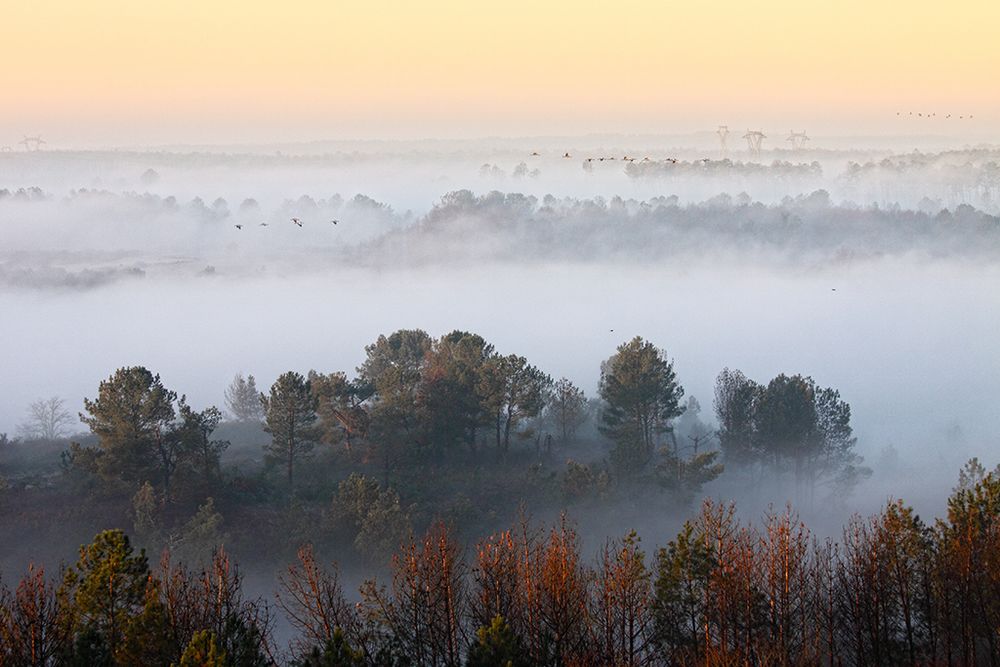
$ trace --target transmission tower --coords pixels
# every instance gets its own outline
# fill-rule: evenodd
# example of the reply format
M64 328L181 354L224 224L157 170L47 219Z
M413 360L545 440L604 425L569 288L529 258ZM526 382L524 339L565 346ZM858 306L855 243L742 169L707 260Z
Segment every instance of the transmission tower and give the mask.
M41 146L47 143L46 141L41 138L40 134L35 136L26 136L18 143L24 146L26 151L36 151L41 150Z
M811 140L807 135L805 131L799 132L791 131L786 140L791 142L793 150L801 150L804 146L805 142Z
M753 158L760 158L761 145L766 136L762 131L758 130L751 131L749 128L743 138L747 140L748 148L750 153Z
M728 126L720 125L716 131L720 141L721 152L721 156L724 160L728 155L727 138L729 133Z

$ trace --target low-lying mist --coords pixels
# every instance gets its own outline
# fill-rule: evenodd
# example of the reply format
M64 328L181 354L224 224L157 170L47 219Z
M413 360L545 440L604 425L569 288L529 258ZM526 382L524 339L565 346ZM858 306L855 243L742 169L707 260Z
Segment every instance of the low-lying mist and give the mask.
M465 145L427 149L360 146L357 151L311 155L134 153L0 154L0 372L0 432L16 434L30 403L40 397L61 396L74 416L115 368L147 366L198 409L224 405L224 391L236 373L253 373L263 391L286 370L354 373L377 336L401 329L423 329L435 337L456 329L478 333L503 354L520 354L553 378L566 377L594 398L603 362L624 342L638 335L667 351L686 394L702 404L701 419L715 429L712 401L716 376L727 366L763 383L781 373L802 374L839 391L851 407L858 452L873 472L839 503L817 509L814 528L833 535L851 511L875 511L889 497L902 497L922 512L938 512L963 462L975 455L991 466L1000 458L1000 352L995 337L1000 328L1000 197L996 149L965 149L924 155L870 148L777 152L761 166L744 155L725 161L705 147L675 149L632 145L579 143L560 152L550 140L534 157L522 145ZM658 536L676 529L683 512L657 514L639 502L589 507L578 515L588 546L603 541L603 525L627 526ZM785 486L722 475L703 490L708 495L741 501L740 510L754 516L793 497Z

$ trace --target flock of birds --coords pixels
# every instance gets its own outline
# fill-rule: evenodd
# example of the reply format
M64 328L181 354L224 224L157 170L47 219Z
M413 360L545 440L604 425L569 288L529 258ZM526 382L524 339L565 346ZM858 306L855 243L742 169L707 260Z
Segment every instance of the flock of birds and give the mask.
M303 226L303 222L300 218L296 217L292 217L289 221L293 224L300 228L304 227ZM234 227L238 230L242 230L245 226L242 224L235 224ZM333 219L328 222L336 226L339 222L339 219ZM267 222L262 222L258 226L263 227L267 227L271 224Z
M926 118L932 118L937 117L937 113L928 113L918 112L916 113L911 111L906 114L909 116L914 116ZM971 114L966 115L958 115L957 118L962 120L967 119L972 119L975 117ZM953 118L953 114L950 113L943 116L945 119L949 119ZM904 112L897 111L896 116L902 116Z
M597 161L601 162L608 161L613 161L620 158L613 156L603 156L601 157L588 157L583 160L586 162L592 162ZM628 162L634 162L639 158L625 155L619 159ZM573 157L568 151L561 156L566 160ZM675 164L679 161L673 157L663 160ZM538 157L542 154L534 150L530 155L532 157ZM655 161L647 156L643 158L639 161L644 162ZM711 158L703 158L698 161L706 162L710 162Z

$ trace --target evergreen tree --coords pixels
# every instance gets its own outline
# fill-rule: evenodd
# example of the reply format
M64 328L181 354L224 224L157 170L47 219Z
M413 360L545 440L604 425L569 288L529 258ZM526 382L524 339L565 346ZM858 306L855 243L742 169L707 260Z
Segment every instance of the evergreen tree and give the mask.
M627 474L635 474L643 470L652 460L662 434L670 432L672 419L681 414L680 400L685 390L677 383L672 363L666 359L663 352L638 336L617 348L617 353L602 364L599 392L607 405L603 413L601 431L613 440L614 446L611 456L612 462Z
M353 649L348 642L340 628L335 628L332 637L323 643L322 647L316 646L297 661L293 662L293 667L358 667L365 664L363 652Z
M84 399L86 415L81 414L81 418L98 438L98 449L90 459L95 470L104 476L138 484L151 478L161 481L165 493L169 493L171 478L176 467L178 454L176 444L170 437L170 428L175 416L174 403L177 395L164 387L159 377L143 367L120 368L107 380L100 383L97 399Z
M180 660L175 667L228 667L226 654L218 644L214 633L209 630L203 630L194 634L185 648Z
M470 648L467 659L467 667L527 667L531 664L524 648L505 620L500 616L495 616L489 626L479 627L476 632L476 640Z
M562 378L554 384L545 412L549 421L554 424L561 444L565 445L574 438L579 427L587 421L587 402L584 392L566 378Z
M316 409L316 400L311 391L310 384L302 375L291 371L282 374L272 386L269 397L261 396L261 403L265 410L266 422L266 431L272 435L272 441L265 449L270 458L285 465L289 487L293 487L295 461L309 455L313 447L315 436L313 426L317 418Z
M78 651L95 652L101 646L105 647L110 655L116 658L131 645L154 640L154 636L162 631L155 619L159 612L155 592L144 550L135 555L127 536L121 530L109 530L98 534L91 544L81 547L79 559L75 566L67 570L59 594L63 606L71 612L66 616L78 638Z
M528 363L524 356L511 355L507 356L494 356L484 363L479 385L479 389L495 429L497 451L502 456L507 454L512 433L516 433L519 423L538 416L545 404L552 382L550 377Z
M751 464L755 457L753 445L754 409L760 388L756 383L746 377L741 371L724 368L720 373L716 381L714 406L719 425L718 438L726 463L738 466Z
M237 421L244 422L258 423L262 421L264 416L255 379L252 374L245 377L239 372L225 391L225 399L227 407Z
M207 489L219 478L219 462L221 454L229 447L230 442L221 440L214 440L210 437L222 420L222 412L213 406L199 412L191 408L182 397L178 405L180 421L173 434L179 441L179 448L183 453L185 461L198 475ZM260 404L259 395L255 397L258 407Z

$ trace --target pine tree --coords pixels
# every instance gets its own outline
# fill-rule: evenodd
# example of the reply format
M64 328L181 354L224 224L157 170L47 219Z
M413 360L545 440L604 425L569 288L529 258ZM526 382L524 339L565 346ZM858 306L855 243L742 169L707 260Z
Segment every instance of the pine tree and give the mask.
M302 375L291 371L282 374L272 386L269 398L262 395L260 399L266 415L266 431L272 435L272 441L265 449L270 458L285 465L289 487L293 487L295 461L310 454L314 444L314 423L317 419L316 400L311 391L310 384Z
M169 493L171 477L177 463L177 452L170 436L170 428L175 416L174 404L176 393L165 388L157 375L142 367L119 368L109 379L100 383L97 399L84 399L86 415L81 414L81 418L98 438L99 449L94 454L95 471L106 477L140 483L150 478L158 478L162 483L165 493Z
M180 662L173 667L227 667L226 653L221 648L216 640L215 634L209 630L203 630L194 634L183 652Z
M142 616L147 610L151 580L147 559L143 550L135 554L127 536L120 530L109 530L98 534L91 544L81 547L79 559L75 566L67 570L59 593L61 605L73 612L68 616L74 629L80 639L89 638L84 642L88 647L99 643L106 647L111 656L116 656L125 646L134 618Z
M611 457L613 463L627 474L634 475L647 467L652 460L661 435L671 431L671 420L681 414L680 400L685 390L677 383L672 364L658 348L638 336L617 348L617 353L602 364L599 392L607 405L603 413L601 431L615 442Z
M253 374L249 375L245 378L242 373L238 373L224 393L227 407L237 421L258 423L262 421L264 416L261 404L260 397Z

